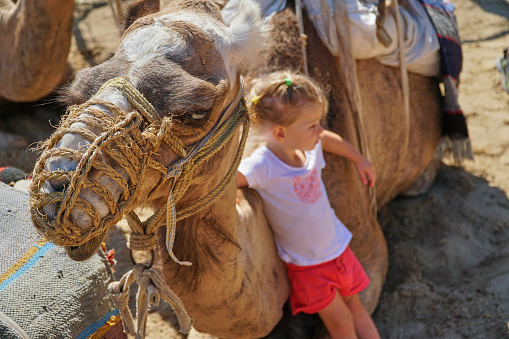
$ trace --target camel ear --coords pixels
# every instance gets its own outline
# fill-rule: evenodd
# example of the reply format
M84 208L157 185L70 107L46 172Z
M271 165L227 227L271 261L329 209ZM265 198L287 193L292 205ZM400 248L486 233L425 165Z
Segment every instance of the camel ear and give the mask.
M259 5L255 2L251 0L233 1L239 6L234 8L227 8L223 9L224 17L226 24L229 24L228 33L223 42L224 54L227 58L227 64L231 70L234 69L243 71L249 65L257 61L260 55L262 48L262 44L266 43L268 35L268 28L263 22Z
M160 11L160 0L138 0L132 4L128 7L124 16L122 26L122 30L126 31L129 26L135 21L139 18Z

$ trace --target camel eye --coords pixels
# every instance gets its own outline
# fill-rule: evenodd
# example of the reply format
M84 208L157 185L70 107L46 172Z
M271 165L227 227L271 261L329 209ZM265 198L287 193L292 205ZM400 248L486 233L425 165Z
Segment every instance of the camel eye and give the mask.
M189 115L189 117L191 120L198 121L203 119L207 116L208 112L209 111L198 111L200 112L195 112Z

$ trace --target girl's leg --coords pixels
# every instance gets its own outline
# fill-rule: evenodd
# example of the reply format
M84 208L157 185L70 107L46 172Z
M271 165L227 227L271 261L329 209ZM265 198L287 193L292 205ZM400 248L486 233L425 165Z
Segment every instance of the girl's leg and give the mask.
M322 310L318 312L318 314L326 327L332 339L357 339L356 330L354 326L354 320L350 310L337 290L336 295L332 303Z
M353 322L355 327L355 330L359 338L364 339L380 339L380 336L376 327L371 317L364 307L361 302L358 294L356 294L351 296L343 298L353 318Z

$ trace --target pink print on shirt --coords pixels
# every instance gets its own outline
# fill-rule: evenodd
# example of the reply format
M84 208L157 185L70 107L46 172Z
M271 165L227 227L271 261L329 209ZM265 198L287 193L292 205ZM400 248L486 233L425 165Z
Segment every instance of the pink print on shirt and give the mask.
M306 177L301 177L295 176L293 179L293 186L294 192L299 198L301 202L306 203L315 203L321 196L321 190L320 179L317 170L313 169L310 175Z

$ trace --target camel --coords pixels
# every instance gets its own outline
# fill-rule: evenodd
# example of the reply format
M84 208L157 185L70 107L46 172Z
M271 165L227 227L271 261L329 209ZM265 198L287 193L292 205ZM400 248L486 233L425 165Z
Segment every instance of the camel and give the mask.
M8 0L0 0L0 29L2 33L0 37L0 44L2 51L0 63L0 98L15 102L26 102L39 100L52 92L70 72L67 62L67 57L70 49L73 25L73 17L74 1L64 0L51 0L47 1L27 0L12 1Z
M268 29L262 23L257 6L250 1L243 1L241 8L228 27L224 25L218 6L208 1L176 0L161 10L159 0L140 0L131 7L127 20L134 22L126 31L114 56L103 64L80 71L65 93L71 112L46 145L46 149L36 165L31 190L32 219L37 228L58 245L64 246L69 256L76 260L85 260L95 252L110 228L125 214L134 219L132 212L137 206L149 206L154 210L155 222L164 216L174 197L177 214L222 185L232 169L246 128L235 127L231 138L218 146L215 153L196 166L183 194L175 188L187 179L173 180L174 171L192 146L200 143L219 123L244 114L241 74L250 68L252 77L275 68L300 68L300 46L295 14L287 9L274 17L270 44L262 45ZM220 337L261 337L267 335L281 318L283 305L290 294L284 266L277 256L271 231L263 214L263 205L257 193L248 189L238 190L231 181L215 200L196 213L178 218L172 253L165 219L157 230L157 260L167 283L182 300L197 330ZM432 161L440 139L440 94L437 80L410 74L411 106L410 137L407 149L403 149L405 132L403 107L397 70L383 66L373 60L356 62L365 119L365 130L372 161L377 172L376 201L382 207L413 183ZM333 208L354 236L351 246L371 279L371 284L361 297L370 313L375 309L384 282L388 263L387 247L366 189L358 179L353 166L342 159L327 154L324 179ZM339 133L353 144L359 146L353 119L349 115L344 88L336 76L336 63L316 35L310 22L305 20L305 28L309 37L308 60L311 75L331 87L327 128ZM261 46L265 67L256 75L252 64ZM254 132L247 142L245 156L257 145ZM179 265L176 260L189 261L191 266ZM126 153L133 157L127 162L121 158ZM151 115L150 102L158 116Z

